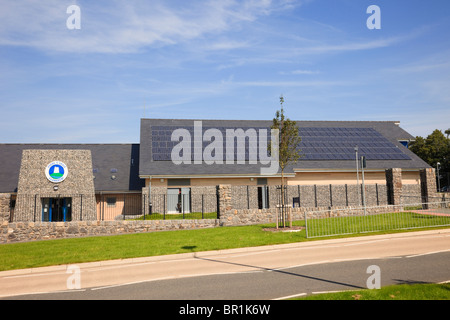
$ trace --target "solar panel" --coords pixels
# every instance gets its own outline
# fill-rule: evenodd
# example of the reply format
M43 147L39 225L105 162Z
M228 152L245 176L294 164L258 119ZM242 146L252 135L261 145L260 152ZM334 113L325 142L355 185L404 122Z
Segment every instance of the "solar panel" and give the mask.
M307 161L328 160L355 160L355 154L354 147L358 145L358 152L359 156L365 156L367 160L410 160L409 156L403 153L398 147L383 136L373 128L324 128L310 127L308 128L299 128L299 134L302 140L298 147L299 151L302 156L301 160ZM152 159L155 161L170 161L173 147L180 143L177 141L171 141L171 137L174 130L179 129L185 129L190 134L191 140L191 160L194 160L194 140L199 138L203 149L212 143L210 141L202 141L203 134L209 129L217 129L222 134L223 140L223 160L226 161L226 139L227 129L235 130L240 128L236 127L202 127L202 137L195 137L193 126L152 126ZM238 149L238 145L235 138L234 145L234 157L237 161L237 155L242 152L246 161L253 157L259 160L258 149L250 148L250 144L247 140L245 144L245 149ZM260 129L266 129L268 134L267 140L270 145L270 128L266 127L254 127L250 128L241 128L245 131L249 129L254 129L258 135Z

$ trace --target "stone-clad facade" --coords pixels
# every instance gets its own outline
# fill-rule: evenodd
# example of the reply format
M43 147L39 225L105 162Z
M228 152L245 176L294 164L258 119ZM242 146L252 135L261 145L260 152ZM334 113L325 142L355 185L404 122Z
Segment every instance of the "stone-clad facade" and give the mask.
M90 220L97 220L91 153L89 150L24 150L22 156L19 176L17 197L13 221L41 221L43 209L43 199L55 199L62 198L71 199L71 221ZM53 161L58 161L62 162L67 166L68 174L64 181L57 183L53 183L47 179L45 171L46 167Z
M6 193L1 193L0 196L0 222L5 221L9 221L10 219L10 207L11 195Z

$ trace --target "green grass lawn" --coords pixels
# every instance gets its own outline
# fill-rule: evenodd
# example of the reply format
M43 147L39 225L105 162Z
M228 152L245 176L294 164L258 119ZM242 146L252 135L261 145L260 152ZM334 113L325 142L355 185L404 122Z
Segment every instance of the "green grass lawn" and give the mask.
M288 233L279 232L275 233L263 231L264 227L275 225L257 225L253 226L226 227L190 230L164 231L136 234L50 240L20 243L0 244L0 271L15 269L54 265L106 260L182 253L214 250L297 242L306 240L305 231Z
M224 227L190 230L164 231L136 234L50 240L20 243L0 244L0 271L45 266L107 260L193 252L278 244L291 243L312 240L306 238L305 230L298 232L271 232L262 230L267 227L274 227L274 224L248 226ZM326 231L332 219L322 219L322 228ZM304 221L296 221L294 225L304 226ZM390 233L399 231L383 230L377 233ZM340 237L357 236L361 234L333 236Z
M168 214L154 213L145 215L145 216L134 219L132 220L159 220L188 219L217 219L217 212L209 212L205 213L199 212L193 212L191 213L186 213Z
M371 290L367 289L354 291L346 291L334 293L327 293L315 295L311 295L304 297L295 298L290 300L450 300L450 286L449 282L444 284L411 284L393 285Z

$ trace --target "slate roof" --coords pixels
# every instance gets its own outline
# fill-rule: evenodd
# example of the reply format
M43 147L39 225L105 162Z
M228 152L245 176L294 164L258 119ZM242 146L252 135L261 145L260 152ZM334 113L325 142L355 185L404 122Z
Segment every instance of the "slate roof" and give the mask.
M209 165L204 163L198 164L183 164L177 165L170 161L154 161L152 153L152 127L186 127L193 126L193 120L177 119L141 119L141 129L140 144L0 144L0 192L17 192L18 181L22 151L26 149L77 149L92 150L95 191L114 191L118 192L135 191L140 191L145 184L143 178L148 176L159 177L189 177L214 176L229 177L246 175L255 176L260 174L261 164L217 164ZM399 140L412 140L415 138L404 130L394 121L297 121L297 125L301 128L372 128L393 144L400 152L407 156L402 160L371 160L367 162L367 169L383 170L390 168L401 168L405 170L419 170L430 166L401 144ZM300 160L284 170L287 174L299 171L355 170L355 160ZM239 128L270 128L272 122L261 120L200 120L204 127ZM115 180L110 179L112 175L116 176Z
M203 127L222 128L241 128L245 130L249 128L270 128L272 121L258 120L211 120L157 119L141 119L140 156L140 162L139 173L141 177L152 176L168 177L221 176L259 175L262 164L215 164L209 165L203 162L199 164L175 164L171 161L160 161L152 154L158 150L154 142L158 141L158 136L154 136L156 133L155 128L162 128L166 127L170 129L192 127L195 121L202 121ZM390 168L401 168L405 170L416 170L429 167L430 166L398 141L409 140L414 140L413 136L400 127L398 121L297 121L297 127L302 128L367 128L373 129L392 145L404 157L400 159L374 159L367 162L367 169L383 170ZM284 171L291 174L295 171L316 170L320 171L335 170L355 170L355 158L344 160L308 160L304 157Z
M138 175L139 161L139 144L0 144L0 157L1 161L0 170L0 192L17 192L22 151L28 149L60 149L91 150L95 180L94 180L95 191L115 191L119 192L132 191L140 191L144 185L144 180L140 179ZM110 179L112 175L116 176L115 180Z

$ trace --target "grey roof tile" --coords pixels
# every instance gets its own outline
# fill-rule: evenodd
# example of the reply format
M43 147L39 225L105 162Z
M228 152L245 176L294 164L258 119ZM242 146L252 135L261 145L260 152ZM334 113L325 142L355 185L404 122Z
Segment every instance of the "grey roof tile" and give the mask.
M62 149L91 150L94 173L95 178L94 183L96 191L128 191L141 190L144 184L143 180L139 178L138 174L139 166L139 144L0 144L0 156L2 160L2 164L0 167L0 192L16 192L18 183L22 151L28 149ZM110 179L113 173L117 177L115 180Z
M138 172L142 176L191 176L214 175L259 175L261 165L239 164L217 164L209 165L203 162L199 164L175 164L170 161L154 161L152 155L152 142L159 139L152 136L152 127L176 126L183 127L193 126L195 119L141 119L140 167ZM414 169L429 168L428 164L402 145L398 140L411 140L415 138L399 126L397 121L297 121L297 125L302 128L372 128L396 146L400 152L408 156L409 160L374 160L368 161L368 168L379 169L384 169L398 167L406 169ZM355 160L326 160L306 161L301 159L284 171L293 173L293 169L305 170L320 169L324 170L345 169L353 170L355 166ZM265 127L270 128L272 121L262 120L208 120L196 119L202 122L203 127L218 127L238 128Z

